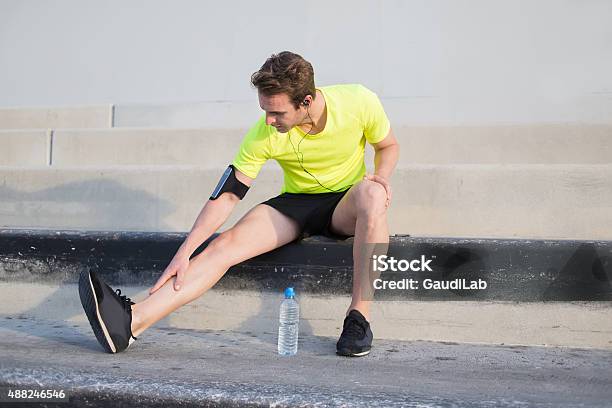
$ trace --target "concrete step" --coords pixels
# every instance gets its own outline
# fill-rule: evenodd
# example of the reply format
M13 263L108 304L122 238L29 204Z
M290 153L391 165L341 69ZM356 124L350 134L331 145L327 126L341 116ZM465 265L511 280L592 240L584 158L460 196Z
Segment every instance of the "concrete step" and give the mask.
M506 93L496 96L494 100L473 97L473 90L465 91L464 96L454 95L452 103L441 95L398 97L387 97L383 94L379 94L385 111L393 124L397 126L414 124L425 125L435 124L454 125L468 125L485 123L506 125L519 123L528 125L537 121L562 124L567 123L599 123L612 124L610 105L607 94L591 95L577 104L571 103L571 97L560 105L548 98L534 104L534 97L525 98L525 92L515 89L516 98ZM115 126L126 127L213 127L218 128L249 127L262 112L258 105L256 91L252 95L244 99L228 100L214 100L202 102L172 103L135 103L115 105ZM551 92L563 86L557 85Z
M347 258L351 253L351 243L309 238L248 261L229 270L213 290L182 307L138 336L138 340L120 355L105 354L93 335L80 305L76 280L83 268L94 268L106 282L138 303L146 297L148 289L185 236L180 234L110 232L22 231L0 231L0 390L29 388L63 390L67 398L56 406L233 406L310 406L401 407L405 406L536 407L604 407L611 398L612 380L609 368L612 358L612 308L610 302L584 301L524 302L529 292L517 288L524 284L540 293L561 296L588 276L609 294L611 242L456 240L392 237L390 248L406 255L418 252L436 256L444 277L449 270L481 271L484 266L493 283L499 275L520 301L375 301L372 308L373 349L369 356L358 359L340 358L333 353L349 298L340 289ZM282 358L276 352L280 290L288 278L297 284L301 312L299 352L295 357ZM321 266L329 266L330 273L323 274ZM272 272L273 264L286 268Z
M249 128L260 116L263 112L258 105L255 91L252 99L244 100L199 102L166 104L117 104L114 108L114 126L119 127L175 128L211 128L224 129Z
M612 293L609 283L612 272L612 242L592 241L470 240L391 237L388 254L398 259L431 259L431 271L391 273L380 273L383 280L411 278L424 285L414 290L376 290L371 319L377 338L404 340L426 340L477 343L572 346L612 349ZM174 234L82 231L74 232L13 230L0 232L0 295L5 301L0 306L0 313L7 315L23 314L37 318L71 320L81 315L76 283L81 270L95 270L103 280L137 302L144 300L184 239L186 234ZM245 331L268 331L275 326L282 289L288 286L296 287L301 309L303 333L309 335L336 336L350 299L352 284L353 249L350 240L341 242L311 237L256 257L232 267L210 291L166 318L162 323L176 328ZM486 281L487 287L481 290L453 289L431 290L424 287L427 278L437 281L449 281L460 279ZM194 254L194 258L208 245L208 240Z
M113 126L113 106L108 104L107 105L50 107L26 107L0 108L0 129L45 129L68 128L109 128Z
M60 167L80 166L103 167L117 165L190 165L216 169L222 172L233 159L246 132L245 129L228 130L224 129L211 130L203 129L135 129L115 128L104 130L56 130L53 134L53 165Z
M393 202L389 210L390 233L423 236L588 239L612 239L612 213L609 204L612 200L612 165L404 165L395 172L392 181L394 191ZM67 168L49 167L29 168L0 166L0 227L66 228L95 230L188 231L220 177L221 170L190 166L119 166L100 168L75 167ZM221 229L229 228L251 207L280 192L283 174L274 161L264 167L252 188Z
M612 125L564 124L534 124L530 125L451 126L421 126L399 127L396 132L399 136L402 149L402 159L409 163L422 164L587 164L612 164Z
M51 130L25 130L0 130L0 166L31 167L38 167L50 164L51 154Z
M85 166L102 167L112 165L193 165L222 169L232 160L247 129L201 129L113 128L109 129L57 129L50 133L26 131L0 131L0 165L44 165L48 162L55 166ZM463 127L432 127L416 126L394 129L402 149L398 167L417 164L612 164L612 126L598 125L535 125L531 126ZM373 150L368 144L366 162L369 167L373 168Z
M67 320L53 319L43 320L19 314L0 317L0 387L65 390L66 400L50 406L65 407L119 407L135 406L160 407L301 407L310 406L333 407L567 407L606 407L612 397L611 352L607 350L500 345L491 346L375 339L370 356L357 359L342 358L334 355L336 337L301 335L298 354L292 357L280 357L276 352L276 324L263 331L188 330L160 326L149 329L125 352L115 355L104 354L83 318ZM21 402L3 407L33 405Z
M612 307L608 301L525 302L491 301L378 301L372 306L371 315L372 329L377 339L405 341L439 341L475 344L576 347L612 350ZM277 293L253 291L212 289L203 296L176 311L158 323L156 327L196 330L220 330L244 332L270 332L278 329L278 310L282 297L280 289ZM0 291L4 299L0 314L7 316L24 315L42 319L78 321L86 321L79 301L77 285L65 283L60 285L1 282ZM300 334L306 335L337 337L342 329L342 321L352 298L347 295L298 294L301 317ZM114 289L118 288L135 302L144 300L154 283L148 286L111 285Z

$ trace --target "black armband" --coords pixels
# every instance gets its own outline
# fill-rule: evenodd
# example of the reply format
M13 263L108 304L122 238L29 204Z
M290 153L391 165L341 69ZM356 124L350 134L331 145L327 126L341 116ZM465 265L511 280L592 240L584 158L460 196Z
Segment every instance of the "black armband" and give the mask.
M238 198L242 200L249 188L249 187L237 179L235 175L235 167L230 164L223 174L219 182L210 197L211 201L217 199L222 193L226 192L230 192L235 194Z

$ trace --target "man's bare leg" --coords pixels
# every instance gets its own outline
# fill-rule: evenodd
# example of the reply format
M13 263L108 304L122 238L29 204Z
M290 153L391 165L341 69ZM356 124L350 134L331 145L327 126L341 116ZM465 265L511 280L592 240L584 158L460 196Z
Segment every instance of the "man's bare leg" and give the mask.
M264 204L260 204L252 209L230 229L222 233L208 245L206 249L191 260L185 275L183 285L179 291L174 290L174 281L176 277L167 280L163 286L140 302L132 305L132 332L134 336L138 336L146 329L180 307L198 298L213 286L225 273L232 266L246 260L284 245L298 238L300 231L297 223L277 210Z
M352 300L347 312L347 316L351 309L357 309L369 322L369 315L372 298L363 294L369 293L373 294L373 287L370 292L364 289L370 285L369 273L370 261L374 252L374 246L369 244L386 244L376 247L386 253L389 241L389 237L386 210L386 192L383 186L375 181L363 180L353 186L340 202L333 213L331 227L332 231L347 235L354 235L353 253L354 265L352 295Z

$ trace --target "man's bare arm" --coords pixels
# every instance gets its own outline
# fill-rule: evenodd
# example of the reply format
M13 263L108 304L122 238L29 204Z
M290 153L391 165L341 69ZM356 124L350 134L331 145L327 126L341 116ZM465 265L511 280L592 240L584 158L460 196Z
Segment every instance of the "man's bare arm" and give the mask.
M192 253L222 225L230 215L236 205L240 200L235 194L228 192L224 192L215 200L208 200L202 209L190 231L187 237L175 254L172 260L156 283L149 292L151 294L164 285L167 280L176 275L175 285L175 290L179 290L182 284L183 279L183 275L189 265L189 259ZM239 170L235 169L236 178L241 182L250 187L253 181L253 179L243 174Z
M216 200L208 200L202 209L190 231L186 239L177 252L181 252L181 254L188 257L223 224L231 214L235 206L240 200L234 193L226 192L219 196ZM241 182L250 187L253 181L253 179L245 175L237 169L235 169L236 178Z
M389 180L399 158L399 144L391 128L388 134L381 142L372 145L375 150L374 162L375 166L375 174Z
M386 207L390 205L392 197L392 190L390 184L390 178L398 160L399 156L399 145L391 128L388 134L380 143L371 144L375 150L375 155L374 159L375 165L375 175L366 175L365 179L381 184L384 187L387 194Z

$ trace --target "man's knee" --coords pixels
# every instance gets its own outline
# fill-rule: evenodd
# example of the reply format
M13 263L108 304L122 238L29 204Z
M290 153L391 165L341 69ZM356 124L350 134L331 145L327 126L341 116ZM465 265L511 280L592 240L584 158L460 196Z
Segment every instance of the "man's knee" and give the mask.
M213 241L211 241L208 245L203 252L202 255L206 256L210 256L214 255L216 259L217 258L221 259L230 257L222 256L228 252L226 251L231 251L235 234L234 229L229 229L219 234ZM229 267L234 265L228 265Z
M386 211L386 199L387 197L385 188L379 183L367 180L362 180L359 184L355 195L356 207L359 216L376 217L383 215Z

